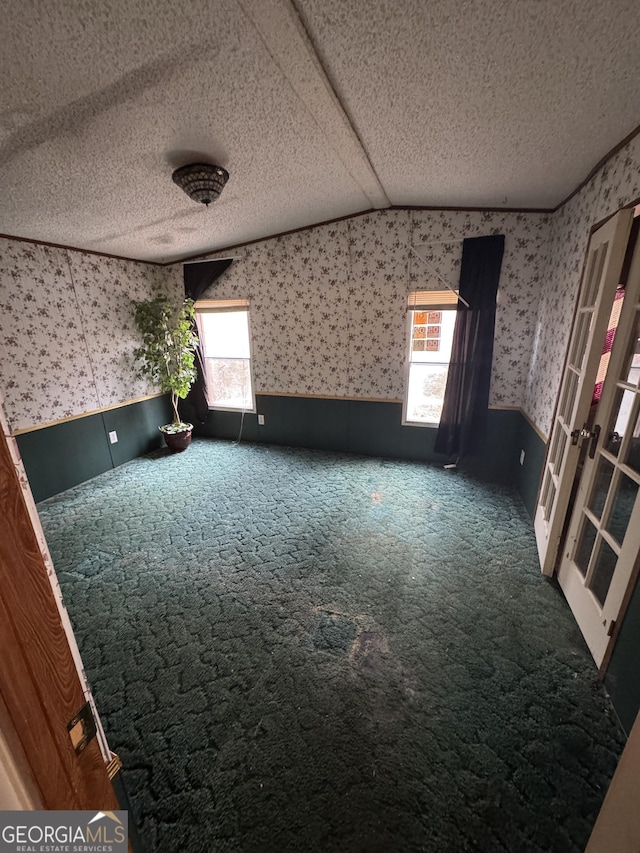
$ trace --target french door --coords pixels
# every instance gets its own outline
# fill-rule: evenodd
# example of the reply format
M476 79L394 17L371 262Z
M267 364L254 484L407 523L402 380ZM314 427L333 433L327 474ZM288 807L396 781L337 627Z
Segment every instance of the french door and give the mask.
M583 470L563 551L558 580L596 663L601 665L640 551L640 354L640 248L634 253L613 348L593 431L590 451Z
M591 438L587 425L593 392L611 307L622 268L634 211L627 209L619 212L593 233L590 239L574 325L570 341L568 357L561 384L559 402L555 415L542 477L542 483L534 523L541 568L544 574L552 576L567 514L580 454L580 446L585 437Z

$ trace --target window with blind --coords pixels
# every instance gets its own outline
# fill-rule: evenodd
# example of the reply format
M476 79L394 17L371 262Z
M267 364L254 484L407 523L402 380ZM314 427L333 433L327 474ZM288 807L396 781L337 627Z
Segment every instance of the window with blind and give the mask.
M196 302L196 313L207 379L207 395L210 408L255 412L251 362L251 347L248 300L236 299L232 300L205 300Z
M452 290L440 291L417 291L409 294L407 306L408 316L408 353L405 380L403 423L410 425L438 425L440 420L445 391L456 317L457 296Z

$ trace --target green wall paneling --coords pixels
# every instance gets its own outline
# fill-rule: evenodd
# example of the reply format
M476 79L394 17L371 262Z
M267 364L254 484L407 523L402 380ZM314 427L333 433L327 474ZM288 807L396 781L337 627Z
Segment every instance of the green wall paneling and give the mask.
M415 460L444 464L452 460L434 452L436 428L402 426L402 405L396 402L343 400L289 396L257 395L257 413L244 415L242 440ZM513 479L517 439L521 416L516 410L490 410L485 450L481 458L467 460L460 466L476 475L497 482L510 483ZM237 412L211 411L205 424L196 424L194 434L236 440L239 434L241 415ZM257 425L258 413L265 416L265 425ZM190 418L189 408L185 407L183 416Z
M348 413L349 401L319 398L257 395L257 411L265 416L265 424L258 427L258 440L268 443L342 452L348 450ZM254 414L254 419L257 424L257 418Z
M447 457L435 453L434 446L437 431L435 428L406 426L402 426L402 404L393 402L350 401L348 410L349 438L349 451L357 453L393 457L445 463L449 461Z
M17 442L35 500L40 501L96 476L113 467L101 412L18 435Z
M465 459L461 462L461 468L484 480L509 485L513 483L513 469L515 457L517 437L521 415L518 409L489 409L488 413L486 433L483 444L483 450L481 454Z
M114 467L164 446L164 439L158 427L172 420L172 412L168 396L161 396L103 412L104 430L108 441L108 433L115 430L118 435L118 443L108 445Z
M546 444L524 416L520 413L520 422L516 445L516 456L514 468L514 483L531 518L535 516L536 501L546 449ZM521 450L525 451L524 464L520 466L519 459Z
M171 419L169 397L157 397L115 409L89 415L18 435L17 442L35 500L39 502L162 445L163 439L157 427ZM115 429L118 433L118 444L111 445L107 433Z
M346 451L348 442L347 409L348 401L298 397L263 395L257 395L256 400L257 413L245 413L241 439L245 441L339 451ZM241 413L211 410L205 424L196 424L193 432L197 435L236 440L240 431ZM257 421L258 413L265 417L265 425L259 425ZM185 416L189 415L189 409L184 407Z

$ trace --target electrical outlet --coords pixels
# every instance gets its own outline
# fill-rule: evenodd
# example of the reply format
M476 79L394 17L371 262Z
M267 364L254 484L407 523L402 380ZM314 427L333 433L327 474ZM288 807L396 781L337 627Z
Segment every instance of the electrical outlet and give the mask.
M118 442L118 438L117 431L114 430L109 432L109 439L111 444L114 444Z
M258 424L260 425L264 425L265 421L264 415L260 414L258 416Z
M520 456L520 465L522 466L524 462L525 457L525 453L524 449L521 449Z

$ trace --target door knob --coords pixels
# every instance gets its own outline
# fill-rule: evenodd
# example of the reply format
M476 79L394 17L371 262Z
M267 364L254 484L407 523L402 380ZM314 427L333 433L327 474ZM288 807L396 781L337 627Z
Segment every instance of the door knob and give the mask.
M601 429L600 425L595 425L592 431L588 429L586 423L585 423L581 429L574 429L571 433L571 441L572 445L577 445L580 441L580 445L586 439L590 439L589 458L594 458L598 440L600 435Z

